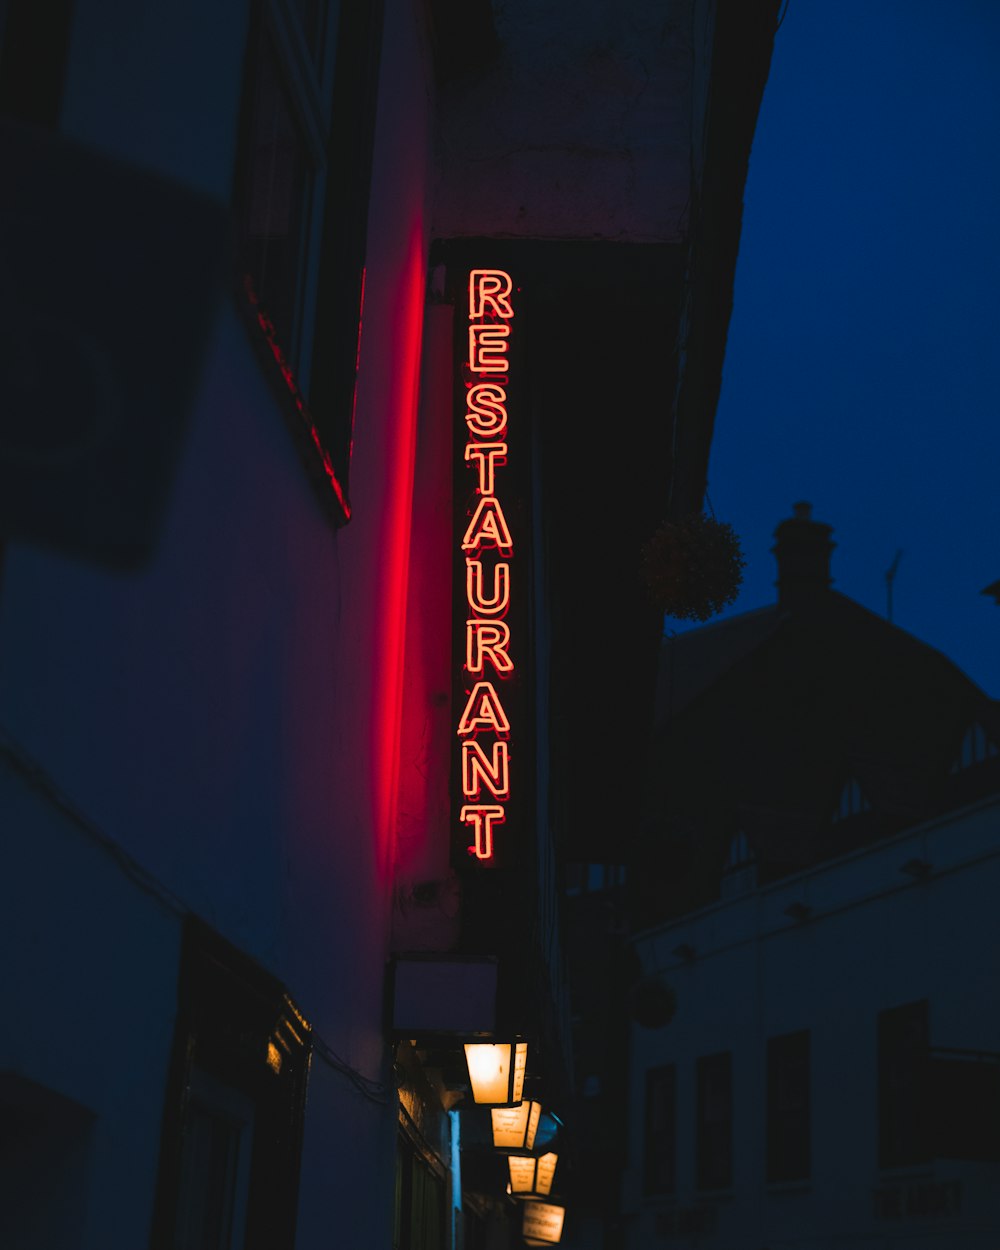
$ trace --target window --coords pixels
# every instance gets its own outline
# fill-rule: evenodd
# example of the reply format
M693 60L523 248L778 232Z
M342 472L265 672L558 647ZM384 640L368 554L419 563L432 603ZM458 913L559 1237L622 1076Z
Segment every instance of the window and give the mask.
M247 1097L195 1067L191 1074L188 1103L182 1121L181 1169L177 1209L178 1215L175 1245L181 1250L226 1250L244 1245L249 1188L249 1164L253 1143L253 1102Z
M577 896L584 893L601 893L623 887L626 881L626 869L624 865L574 862L566 866L566 884L565 888L567 896Z
M746 833L740 830L730 841L724 866L724 871L733 871L750 865L754 858Z
M981 762L998 755L998 750L995 744L991 741L982 725L977 722L969 727L963 737L958 754L949 772L954 775Z
M929 1011L927 999L879 1012L877 1028L878 1133L878 1161L881 1168L908 1166L929 1161L930 1155L926 1126L929 1029Z
M174 1050L166 1094L152 1250L293 1250L298 1195L298 1173L309 1049L308 1029L278 982L200 922L188 921L182 953Z
M441 1250L445 1243L445 1193L444 1178L439 1165L435 1169L404 1132L400 1132L397 1142L393 1250Z
M721 893L722 899L732 899L750 892L756 887L757 881L756 857L745 832L741 830L734 835L729 844L722 872Z
M732 1094L731 1053L723 1052L698 1058L696 1074L696 1165L697 1185L699 1189L725 1189L732 1185Z
M72 1250L80 1246L80 1229L86 1218L89 1151L95 1118L89 1110L53 1090L39 1085L11 1072L0 1072L0 1246L30 1250Z
M312 235L312 207L319 198L324 175L320 119L313 115L307 128L290 85L296 81L279 59L276 40L263 21L255 29L244 145L244 165L236 203L241 258L253 283L254 291L301 383L305 381L309 358L303 344L303 323L309 310L309 253L316 247Z
M871 810L871 806L864 794L857 779L853 777L846 782L841 791L836 812L833 818L835 822L843 821L860 814Z
M289 415L318 483L333 489L342 520L349 515L347 494L362 297L382 0L364 0L342 5L333 0L258 0L253 11L246 63L240 143L234 182L234 217L253 333L264 365L290 398Z
M805 1030L767 1039L767 1088L766 1175L769 1182L805 1180L810 1176L810 1033Z
M648 1196L672 1194L675 1188L676 1122L676 1067L672 1064L654 1068L646 1072L643 1191Z

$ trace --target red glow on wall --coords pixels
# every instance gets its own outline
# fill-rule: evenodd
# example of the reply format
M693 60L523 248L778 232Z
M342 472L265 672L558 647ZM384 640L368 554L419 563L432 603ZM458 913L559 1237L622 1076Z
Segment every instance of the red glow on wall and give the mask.
M412 505L426 277L425 246L421 219L414 217L404 251L395 256L389 280L385 277L386 265L378 285L369 278L367 298L371 306L370 322L380 327L382 338L377 347L391 357L394 367L386 372L371 358L374 347L366 343L367 395L376 397L375 411L392 414L392 419L376 430L366 425L366 449L363 461L372 492L364 519L378 557L366 580L374 595L371 635L366 641L377 658L377 679L372 688L371 749L374 769L371 796L380 871L389 876L395 847L402 722L404 661L407 637L406 618L410 581ZM388 320L386 335L381 318Z
M513 281L504 270L474 269L469 273L467 377L464 418L467 434L463 460L476 477L470 492L469 518L460 545L466 556L466 604L464 670L470 682L457 730L461 743L462 798L479 799L485 789L494 802L464 803L460 810L460 821L471 832L470 854L480 861L492 861L495 852L494 831L506 821L506 802L511 796L509 743L510 721L493 678L508 678L514 671L511 631L504 619L510 605L513 540L502 500L509 441L508 383ZM483 382L483 374L498 376Z

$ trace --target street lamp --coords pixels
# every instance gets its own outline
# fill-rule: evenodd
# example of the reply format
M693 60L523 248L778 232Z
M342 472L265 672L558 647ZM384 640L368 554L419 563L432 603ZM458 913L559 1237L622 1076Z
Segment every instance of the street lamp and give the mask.
M512 1107L521 1104L527 1053L527 1042L509 1042L496 1044L468 1043L464 1047L474 1101L478 1104L483 1104L502 1107Z
M561 1239L565 1213L565 1207L539 1202L525 1203L522 1227L522 1235L526 1243L533 1246L546 1246L558 1244Z
M532 1150L541 1112L541 1103L525 1100L519 1106L510 1108L495 1108L491 1111L493 1143L496 1148L501 1149Z
M509 1156L510 1190L513 1197L525 1200L534 1201L550 1196L558 1155L552 1152L539 1156Z

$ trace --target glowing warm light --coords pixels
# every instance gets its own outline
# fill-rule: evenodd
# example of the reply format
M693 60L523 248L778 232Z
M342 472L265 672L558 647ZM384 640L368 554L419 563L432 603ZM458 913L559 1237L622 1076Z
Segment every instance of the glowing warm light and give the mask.
M518 1157L512 1156L508 1159L510 1180L510 1192L515 1195L523 1195L533 1189L535 1176L535 1159L531 1157Z
M483 783L497 800L509 798L509 764L508 743L502 740L493 743L491 757L487 756L478 742L473 739L462 743L462 780L464 796L471 799L479 798Z
M465 449L465 458L467 462L476 460L479 473L479 492L484 495L494 495L495 466L499 464L503 466L506 462L507 444L502 442L468 444Z
M478 681L470 693L457 730L458 734L463 736L481 729L491 729L498 733L507 733L510 727L508 719L493 685L488 681Z
M506 389L497 383L478 383L469 389L466 400L467 406L465 420L471 434L477 437L489 438L499 436L506 429L508 418L506 403Z
M561 1239L566 1208L549 1203L535 1202L525 1204L522 1228L522 1236L528 1245L542 1246L558 1244Z
M558 1156L553 1151L539 1157L529 1156L511 1156L508 1161L509 1166L511 1193L516 1197L533 1201L550 1195Z
M504 615L509 605L510 593L510 565L506 562L498 562L494 565L492 597L488 599L484 595L482 562L466 557L466 579L467 601L472 610L480 615Z
M506 271L487 269L474 269L470 272L469 287L469 320L472 321L486 316L486 307L488 303L491 312L504 318L512 318L513 309L509 299L512 289L512 279Z
M473 620L466 621L466 667L470 673L483 673L485 659L489 660L498 674L506 674L511 672L514 666L507 649L510 642L510 629L503 621Z
M474 1101L478 1104L501 1106L521 1104L527 1053L527 1042L495 1044L477 1043L465 1044L465 1052Z
M471 372L478 373L492 373L507 374L508 370L507 356L510 327L506 325L473 325L468 328L469 348L468 365Z
M463 550L476 550L484 544L494 546L504 554L509 556L512 552L513 544L506 518L499 500L495 495L482 495L464 536L462 544Z
M273 1041L268 1041L267 1050L267 1065L276 1075L280 1075L282 1064L282 1057L280 1051Z
M483 805L465 805L461 808L460 817L462 823L472 827L475 841L469 849L479 860L491 859L493 853L493 826L505 822L505 807L498 805Z
M518 1107L493 1109L491 1113L493 1140L494 1146L499 1149L532 1149L541 1112L541 1104L535 1101L524 1101Z
M473 269L469 272L468 347L464 420L468 430L463 459L475 471L477 500L467 523L460 547L466 554L466 614L465 672L475 676L483 675L488 661L496 677L508 678L516 668L511 653L511 629L501 620L510 606L513 541L501 498L508 453L508 395L506 386L511 333L513 278L501 269ZM470 854L482 862L494 858L494 829L506 821L504 804L510 797L508 737L510 722L493 682L481 679L472 685L456 731L464 739L461 750L462 796L467 799L492 798L493 802L467 803L460 808L460 822L471 831ZM477 555L489 551L492 579ZM503 379L484 381L468 375L503 374Z

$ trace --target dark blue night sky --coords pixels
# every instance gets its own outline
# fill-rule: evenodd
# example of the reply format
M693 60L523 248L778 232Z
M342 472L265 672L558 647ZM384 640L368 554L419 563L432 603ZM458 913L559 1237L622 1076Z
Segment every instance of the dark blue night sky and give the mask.
M979 591L1000 577L1000 422L998 416L1000 249L1000 3L992 0L791 0L777 39L750 165L735 303L709 475L709 494L717 517L736 526L748 559L744 589L732 613L774 602L773 529L799 499L813 502L815 518L834 525L833 577L836 588L883 615L886 609L885 571L902 548L894 590L894 621L952 658L991 695L1000 697L1000 607Z

